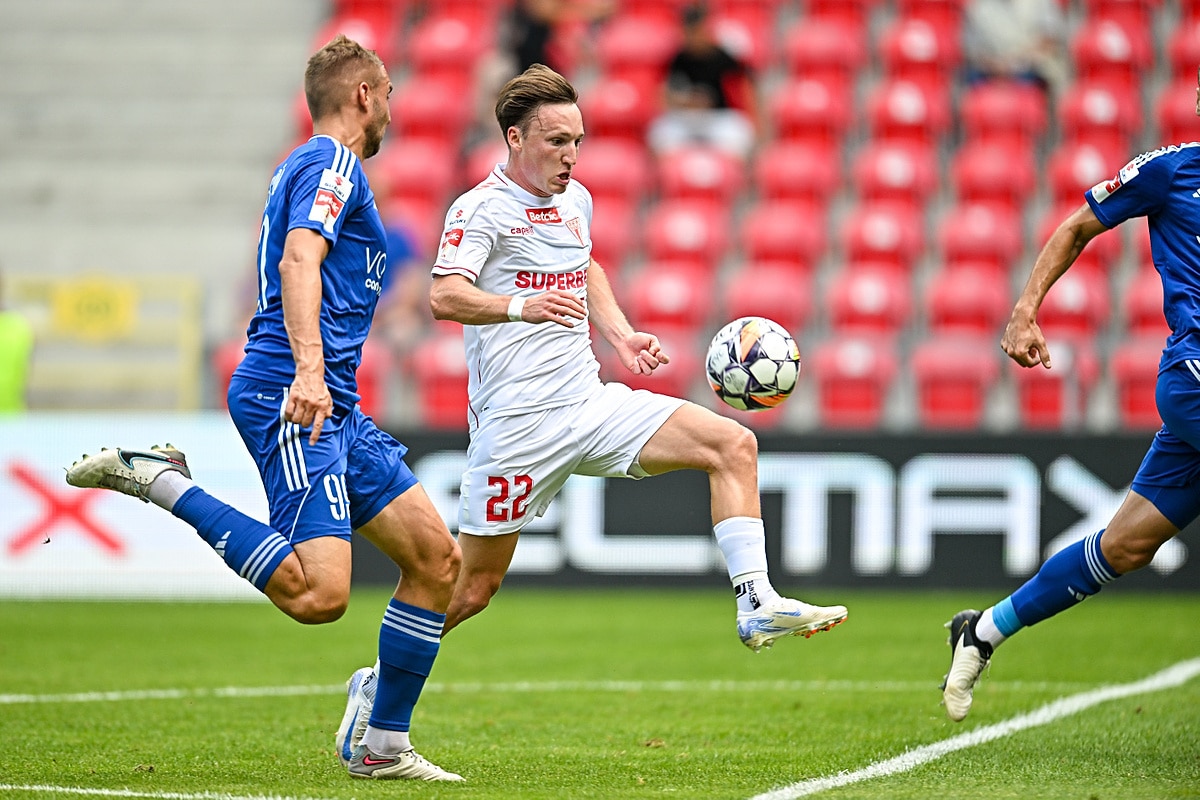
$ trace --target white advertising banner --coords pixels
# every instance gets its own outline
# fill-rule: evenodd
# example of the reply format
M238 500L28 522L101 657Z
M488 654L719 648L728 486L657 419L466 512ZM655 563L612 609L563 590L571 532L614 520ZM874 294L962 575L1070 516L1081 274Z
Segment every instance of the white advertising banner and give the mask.
M35 413L0 417L0 598L122 598L255 600L263 596L232 572L191 527L155 506L112 491L79 489L65 483L65 468L83 454L97 452L102 446L140 449L169 442L183 450L195 478L210 493L258 519L267 521L267 504L256 469L226 413L216 412L193 414L81 414Z

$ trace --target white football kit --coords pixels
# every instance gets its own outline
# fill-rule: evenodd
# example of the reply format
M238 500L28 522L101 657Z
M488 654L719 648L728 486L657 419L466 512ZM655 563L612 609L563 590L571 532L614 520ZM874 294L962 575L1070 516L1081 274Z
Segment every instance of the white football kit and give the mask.
M462 479L459 531L479 536L518 532L532 516L541 516L571 474L641 478L645 475L635 460L644 445L684 400L615 384L602 384L591 344L589 320L585 318L571 327L548 323L511 322L463 326L469 377L469 427L468 468ZM449 208L433 276L460 275L490 294L532 297L554 288L572 292L587 304L587 269L591 261L592 196L574 180L561 195L535 197L508 179L498 165L487 179L458 198Z

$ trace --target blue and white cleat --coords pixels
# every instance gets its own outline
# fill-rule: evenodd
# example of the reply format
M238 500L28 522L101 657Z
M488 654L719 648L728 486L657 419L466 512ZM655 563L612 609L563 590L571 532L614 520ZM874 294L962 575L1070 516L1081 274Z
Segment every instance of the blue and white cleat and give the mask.
M165 447L154 446L148 451L103 448L98 454L91 456L85 455L66 470L66 480L69 485L84 488L106 488L136 497L144 502L149 502L149 486L165 471L176 471L190 479L191 475L184 454L168 443Z
M367 729L373 705L377 683L375 670L369 666L355 671L347 682L347 706L335 737L335 748L343 766L348 766Z
M737 625L739 637L744 644L755 652L771 647L778 638L801 635L807 638L818 632L827 631L844 621L848 615L847 609L841 605L825 607L813 605L789 598L782 597L751 612L738 612Z

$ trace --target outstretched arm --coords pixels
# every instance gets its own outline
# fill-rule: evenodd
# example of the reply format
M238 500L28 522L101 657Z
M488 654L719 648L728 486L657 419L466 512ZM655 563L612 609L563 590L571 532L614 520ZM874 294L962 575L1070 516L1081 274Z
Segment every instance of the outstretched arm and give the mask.
M592 323L603 337L617 352L623 365L635 374L649 374L661 364L669 363L670 359L663 351L657 337L633 329L617 302L606 274L602 267L593 259L588 270L588 301Z
M1040 363L1047 369L1051 367L1050 356L1044 336L1036 321L1038 311L1049 290L1074 262L1090 240L1108 229L1098 220L1090 206L1086 203L1061 222L1037 256L1030 275L1016 303L1001 340L1001 346L1007 355L1024 367L1033 367Z

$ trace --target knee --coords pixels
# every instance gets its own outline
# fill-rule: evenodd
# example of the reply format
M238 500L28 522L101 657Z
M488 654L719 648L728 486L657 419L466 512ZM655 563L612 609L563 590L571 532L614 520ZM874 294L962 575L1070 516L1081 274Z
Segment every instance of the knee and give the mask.
M344 615L348 607L348 593L322 593L314 591L309 591L299 596L283 609L289 616L298 622L308 625L323 624L336 621Z
M1104 541L1102 545L1105 558L1117 574L1125 574L1142 568L1150 564L1162 543L1145 540L1136 540L1125 537L1114 537L1112 541Z
M722 432L718 467L727 470L735 470L741 474L754 474L756 469L758 454L758 445L756 435L748 428L733 420L728 420L727 430Z
M481 612L488 606L492 597L499 591L502 581L502 576L498 576L490 574L477 574L461 584L456 591L456 603L462 609L464 618Z

